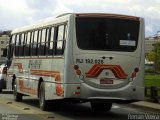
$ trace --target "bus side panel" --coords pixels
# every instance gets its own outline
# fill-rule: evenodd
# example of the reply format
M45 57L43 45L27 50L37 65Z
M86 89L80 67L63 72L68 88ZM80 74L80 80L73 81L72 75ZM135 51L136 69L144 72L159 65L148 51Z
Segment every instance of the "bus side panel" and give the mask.
M80 85L82 81L76 76L74 68L73 55L73 43L74 43L73 41L75 37L75 34L74 17L72 14L68 22L68 29L67 40L65 50L65 58L64 75L64 98L80 98L79 94L80 90Z
M135 88L138 90L140 88L141 88L137 94L138 95L140 96L136 99L139 100L143 100L145 95L144 94L144 88L145 90L144 81L144 77L145 71L144 73L145 67L144 69L145 65L145 44L144 35L145 37L144 32L145 34L144 29L144 25L145 27L144 23L144 19L141 18L140 34L139 35L141 36L139 36L141 40L140 39L141 43L141 48L140 46L141 50L141 56L140 65L139 69L140 67L139 73L138 73L136 78L133 80L132 85L136 87Z
M119 102L125 100L131 101L134 100L143 100L144 98L143 93L144 95L143 87L136 87L136 88L135 90L135 86L131 85L131 83L130 83L124 87L116 89L108 90L95 88L84 83L82 83L81 88L81 97L82 99L86 99L90 100L94 99L101 100L99 99L111 100L109 101L113 102L112 100L116 101L114 102Z
M50 78L47 79L47 78L44 80L45 84L45 94L46 100L61 99L63 98L64 94L64 58L53 58L51 62L50 61L51 65L51 74ZM46 63L44 60L45 63L44 66Z
M28 69L29 60L27 59L22 59L14 58L13 65L13 74L14 74L16 78L15 81L17 85L17 92L23 93L24 94L28 94L26 95L30 94L31 89L29 85L29 75L30 77L29 72L29 67Z

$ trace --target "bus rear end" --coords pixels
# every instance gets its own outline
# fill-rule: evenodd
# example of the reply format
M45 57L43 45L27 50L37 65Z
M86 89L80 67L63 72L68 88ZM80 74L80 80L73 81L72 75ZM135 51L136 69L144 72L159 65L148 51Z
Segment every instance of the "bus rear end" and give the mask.
M143 81L144 77L144 20L141 18L129 16L120 15L104 14L76 14L74 19L75 23L74 30L75 28L75 35L73 35L73 59L74 75L76 76L72 81L73 83L78 82L80 83L79 91L78 94L79 94L78 98L85 100L91 101L92 108L93 107L97 106L103 103L122 102L130 102L139 100L143 100L144 96L144 85Z

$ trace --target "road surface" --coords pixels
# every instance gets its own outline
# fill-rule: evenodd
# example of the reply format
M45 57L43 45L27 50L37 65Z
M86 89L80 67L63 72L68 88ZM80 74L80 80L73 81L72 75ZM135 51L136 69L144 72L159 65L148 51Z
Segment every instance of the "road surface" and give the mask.
M145 119L147 119L146 116L150 117L154 116L156 118L153 120L155 120L159 117L160 119L160 114L152 111L138 109L134 108L130 108L129 106L120 105L118 104L114 104L110 112L94 112L92 111L89 103L77 104L63 103L59 109L60 110L56 111L51 110L47 112L43 111L42 111L39 109L38 100L34 98L27 96L24 97L23 102L15 102L13 99L13 97L12 92L8 92L6 91L0 94L0 120L47 120L94 120L131 120L136 118L134 117L141 117ZM4 119L8 117L13 118L11 119Z

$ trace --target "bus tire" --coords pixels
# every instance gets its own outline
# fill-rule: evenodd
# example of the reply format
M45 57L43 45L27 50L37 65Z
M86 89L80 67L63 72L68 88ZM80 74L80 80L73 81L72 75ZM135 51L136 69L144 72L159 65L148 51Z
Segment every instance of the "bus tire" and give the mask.
M95 102L91 102L91 107L93 111L110 111L112 106L112 103L101 103Z
M0 87L0 93L2 93L2 89Z
M39 95L39 101L40 109L44 111L47 111L49 106L48 103L47 99L46 101L45 98L45 89L44 82L41 82L40 86Z
M22 100L23 94L17 92L17 85L15 81L14 83L13 90L14 100L18 102L21 102Z

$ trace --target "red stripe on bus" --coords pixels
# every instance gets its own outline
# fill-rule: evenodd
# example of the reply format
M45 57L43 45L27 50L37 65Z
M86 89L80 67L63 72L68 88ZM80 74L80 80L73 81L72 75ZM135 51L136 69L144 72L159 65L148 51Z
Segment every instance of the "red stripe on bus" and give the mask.
M31 75L45 76L50 77L54 77L55 79L56 80L54 81L61 82L60 72L59 71L55 71L41 70L29 70L31 71ZM20 90L24 92L26 92L32 94L37 94L38 91L34 89L25 87L24 84L20 84ZM60 84L56 84L56 89L55 87L56 91L56 94L59 96L63 96L64 95L64 91L62 86ZM23 67L22 63L15 63L14 66L18 66L18 71L19 73L23 73Z
M44 76L51 77L55 77L55 81L60 82L61 82L60 72L58 71L54 71L40 70L31 70L31 75L35 75Z
M61 81L60 72L58 71L54 71L40 70L31 70L31 74L34 75L44 76L51 77L55 77L55 81L60 82L63 82ZM56 84L56 89L55 87L56 91L57 96L63 96L64 95L64 91L63 88L59 82L58 84Z
M105 69L108 69L112 71L116 78L125 79L126 79L128 75L126 74L120 65L108 65L104 64L106 65L94 64L96 65L93 65L91 69L87 72L85 74L87 75L85 76L89 78L98 77L101 72Z
M23 73L23 68L22 63L14 63L14 66L17 66L18 68L19 73Z
M20 91L28 93L35 95L37 95L38 92L37 89L33 89L25 86L24 84L24 80L20 79L19 78L19 83Z
M56 84L56 94L59 96L64 96L64 91L61 85L62 84Z

